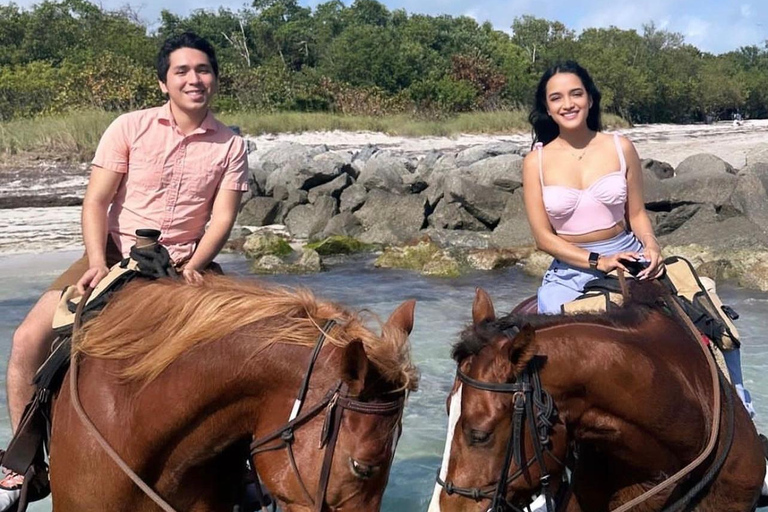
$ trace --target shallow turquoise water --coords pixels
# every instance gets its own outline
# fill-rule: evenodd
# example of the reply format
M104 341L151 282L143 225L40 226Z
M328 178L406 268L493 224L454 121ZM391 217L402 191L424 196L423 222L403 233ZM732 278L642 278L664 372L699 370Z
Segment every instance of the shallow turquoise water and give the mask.
M426 278L411 272L374 269L365 259L341 264L324 273L306 276L277 276L268 279L285 284L309 286L318 295L338 301L352 308L367 308L385 318L401 302L410 298L417 298L416 323L411 338L413 356L421 371L420 391L412 395L406 409L403 430L383 507L386 512L420 512L425 510L434 485L434 476L439 468L446 428L445 397L452 383L455 367L449 356L449 350L458 333L470 320L475 287L481 286L490 293L498 311L508 311L516 303L535 292L538 281L514 269L490 272L479 272L456 279ZM79 255L73 251L47 254L0 256L0 381L4 379L12 332L40 294L60 271ZM745 380L753 394L758 412L757 426L768 431L768 294L740 290L732 286L720 285L719 292L725 303L731 304L742 315L737 324L745 343ZM0 394L0 444L8 443L9 432L3 384ZM246 274L245 262L226 255L221 260L229 274ZM49 511L50 505L42 503L31 508L36 512Z

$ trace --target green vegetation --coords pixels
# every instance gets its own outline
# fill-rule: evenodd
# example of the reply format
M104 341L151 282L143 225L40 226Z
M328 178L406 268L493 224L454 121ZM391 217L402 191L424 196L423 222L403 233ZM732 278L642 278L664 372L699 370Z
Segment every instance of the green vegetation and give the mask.
M46 0L27 10L14 4L0 5L0 122L86 110L121 112L162 103L152 63L159 43L168 35L190 29L211 40L219 51L221 86L215 109L249 132L318 129L371 129L411 135L527 129L525 118L537 79L545 68L558 61L574 58L591 71L603 94L604 111L632 122L688 122L727 118L737 111L749 118L768 117L768 47L748 46L716 57L686 43L681 35L646 26L642 32L614 28L589 28L578 34L561 23L528 16L515 19L511 35L466 17L430 16L390 10L376 0L355 0L348 7L338 0L328 0L312 8L299 6L298 0L253 0L251 7L235 12L222 8L217 11L198 10L185 18L164 10L154 32L150 34L129 8L111 12L85 0ZM15 125L3 124L2 149L10 151L42 144L45 148L63 145L86 148L88 140L52 141L33 129L16 141Z
M424 118L402 115L388 115L381 117L347 115L328 113L281 112L277 113L242 112L223 113L219 117L226 124L239 126L243 132L253 135L276 133L295 133L307 131L326 131L337 130L360 131L373 131L402 136L449 136L464 133L503 133L526 132L530 129L525 111L513 111L460 113L431 120ZM93 156L100 137L118 113L95 110L86 110L0 122L0 155L14 155L20 153L88 160ZM627 127L628 123L617 116L609 114L605 117L605 123L609 129Z

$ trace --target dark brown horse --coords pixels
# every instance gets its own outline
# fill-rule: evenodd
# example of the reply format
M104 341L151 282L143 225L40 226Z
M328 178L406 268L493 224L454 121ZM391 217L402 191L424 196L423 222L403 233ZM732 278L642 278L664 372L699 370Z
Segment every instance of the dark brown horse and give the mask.
M687 329L657 306L658 282L635 285L636 295L627 307L605 315L503 317L497 320L490 297L479 289L473 305L473 323L463 333L453 352L459 370L454 392L461 386L461 406L441 480L443 487L437 488L430 511L486 511L498 487L504 499L496 500L502 510L520 508L547 484L554 496L568 460L572 475L572 494L558 501L558 510L601 512L618 508L681 470L703 453L713 429L714 386L705 354ZM749 511L756 508L766 464L757 433L745 409L735 397L732 416L732 437L728 433L728 406L720 408L720 424L712 453L676 484L631 509L641 511L658 511L678 502L683 506L672 510ZM520 438L512 444L516 401L527 407L532 395L534 404L516 433ZM540 381L540 393L504 392L526 380L534 390ZM721 395L724 405L733 390L727 382ZM711 477L712 481L701 490L695 486ZM532 430L541 442L537 451ZM507 478L500 476L508 460ZM546 409L550 398L554 408ZM679 502L688 495L692 500Z
M400 430L402 403L394 415L391 407L378 415L377 403L401 399L417 385L417 373L410 360L408 339L413 323L414 301L408 301L395 310L378 335L366 328L361 317L332 303L317 301L308 291L293 291L209 276L201 287L167 280L131 285L117 295L97 318L85 324L72 349L79 368L78 394L85 412L108 443L137 475L177 511L232 511L238 497L251 440L278 431L277 438L260 446L280 448L268 451L253 450L256 469L265 485L286 511L320 510L312 501L323 495L323 510L378 510ZM73 408L70 370L54 406L50 469L53 503L55 511L155 511L159 508L116 466ZM319 336L325 340L314 364L301 414L310 414L291 430L291 440L280 428L287 423ZM336 409L342 407L325 492L318 495L321 466L330 445L327 434Z

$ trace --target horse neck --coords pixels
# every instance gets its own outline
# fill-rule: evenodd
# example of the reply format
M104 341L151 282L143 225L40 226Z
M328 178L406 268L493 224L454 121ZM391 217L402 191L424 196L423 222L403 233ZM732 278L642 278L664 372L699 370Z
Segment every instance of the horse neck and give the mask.
M134 399L133 411L145 411L140 418L133 418L136 429L129 429L138 449L149 455L146 463L162 461L163 467L175 469L171 472L181 476L193 468L203 466L236 443L250 439L252 434L263 435L287 421L305 370L311 348L275 343L253 357L253 338L241 333L216 342L209 347L191 352L172 365ZM322 387L337 375L328 376L327 368L335 357L327 355L327 348L318 360L313 374L312 387ZM317 392L310 393L308 400L315 400Z
M702 353L678 325L652 315L645 324L632 330L599 325L571 324L545 329L536 333L537 353L547 356L541 375L543 387L553 396L560 415L577 442L618 445L632 453L641 452L663 458L685 456L699 451L706 435L711 402L711 390ZM635 454L637 460L643 458Z

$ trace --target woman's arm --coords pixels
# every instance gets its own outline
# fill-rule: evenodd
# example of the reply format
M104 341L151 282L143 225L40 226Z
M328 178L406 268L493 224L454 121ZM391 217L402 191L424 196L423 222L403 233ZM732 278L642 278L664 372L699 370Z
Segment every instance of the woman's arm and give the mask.
M645 209L643 189L643 176L639 156L632 142L621 136L621 145L627 164L627 197L626 210L629 227L644 246L643 254L650 262L649 266L638 274L638 278L658 277L661 271L661 251L657 240L654 234L650 219Z

